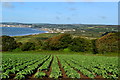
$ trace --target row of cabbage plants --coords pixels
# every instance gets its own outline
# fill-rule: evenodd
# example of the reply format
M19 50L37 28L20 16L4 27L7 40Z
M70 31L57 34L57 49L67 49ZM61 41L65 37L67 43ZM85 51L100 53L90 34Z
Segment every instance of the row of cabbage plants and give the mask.
M89 78L93 78L97 76L101 76L101 78L108 78L117 79L118 77L119 70L118 69L118 57L114 57L98 56L93 56L77 55L68 55L70 56L66 55L62 56L62 55L58 57L62 58L66 62L72 67L78 70L84 74L85 75L89 77Z
M16 54L17 55L11 54L13 55L8 54L4 54L3 57L4 57L3 60L3 64L1 65L9 64L8 66L2 66L2 73L0 74L2 79L8 79L11 77L8 75L12 74L16 74L16 75L15 79L16 77L16 79L20 77L17 75L17 74L21 73L21 70L26 76L27 72L26 71L26 75L25 72L23 70L29 71L28 70L29 68L29 70L35 68L33 69L37 68L35 66L39 65L41 62L41 60L45 61L43 60L47 58L50 56L43 55L39 55L39 57L36 55L34 55L30 54L32 55L23 54L25 55L21 54L23 55L19 54L18 55ZM22 75L20 75L21 79L23 77L24 79L24 76ZM8 62L5 60L10 60ZM31 72L28 72L28 74L29 73ZM14 61L16 62L13 62ZM11 66L10 64L11 63Z
M82 73L84 75L90 78L95 78L97 76L101 76L101 78L106 78L117 79L118 77L119 72L118 65L118 57L113 57L99 56L95 56L77 55L51 55L33 54L3 54L2 65L0 65L0 71L3 73L0 73L1 77L1 78L5 79L9 79L10 78L10 74L14 74L17 75L13 78L16 79L23 79L28 77L26 76L30 76L34 74L34 78L41 78L45 77L52 78L59 78L63 77L62 71L60 70L60 66L58 64L58 60L59 60L61 64L61 66L64 70L67 77L70 78L82 78L79 76L81 76L79 72L78 74L78 71ZM51 69L52 69L49 76L47 75L46 77L46 73L43 72L46 71L48 72ZM57 58L58 56L58 59ZM51 68L50 67L51 65Z
M67 76L67 77L72 78L80 78L80 75L77 71L70 67L71 66L67 64L64 59L66 59L62 56L59 56L60 64L61 62L62 67L64 70ZM67 58L67 57L66 56L66 58Z
M58 60L57 59L55 55L51 66L52 68L52 70L49 77L52 78L57 78L62 77L62 72L61 72L58 64Z

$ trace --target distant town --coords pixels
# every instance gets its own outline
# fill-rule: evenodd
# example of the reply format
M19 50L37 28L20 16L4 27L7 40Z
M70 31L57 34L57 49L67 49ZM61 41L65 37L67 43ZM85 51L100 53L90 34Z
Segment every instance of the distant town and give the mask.
M84 24L52 24L44 23L44 24L42 23L38 24L40 23L34 24L19 23L12 23L7 22L5 23L0 23L0 26L5 27L21 27L34 28L39 30L48 31L48 33L67 33L79 35L87 37L98 37L107 32L118 32L118 26L116 25L98 25Z
M23 27L32 28L36 28L40 30L47 31L50 33L64 33L70 31L77 31L74 29L68 29L70 28L65 29L61 29L56 27L57 28L47 28L44 26L40 26L40 28L38 25L34 24L29 24L15 23L4 23L0 24L0 26L5 27ZM36 27L37 25L38 27Z
M2 23L4 24L0 24L0 26L5 27L32 27L32 25L22 24L8 24L10 23L6 24L8 23Z

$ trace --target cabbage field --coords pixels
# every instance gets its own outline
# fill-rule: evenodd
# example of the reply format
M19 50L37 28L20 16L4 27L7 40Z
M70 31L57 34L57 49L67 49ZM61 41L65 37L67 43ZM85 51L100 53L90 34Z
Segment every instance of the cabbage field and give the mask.
M89 78L95 79L104 78L109 79L113 79L117 80L118 78L118 72L119 74L118 65L118 57L112 57L100 56L96 56L78 55L70 55L65 54L57 55L52 55L34 54L3 54L2 59L2 63L0 71L1 71L0 75L2 79L10 80L19 79L23 80L30 79L40 79L42 80L52 78L56 78L54 79L61 78L80 78L91 79Z

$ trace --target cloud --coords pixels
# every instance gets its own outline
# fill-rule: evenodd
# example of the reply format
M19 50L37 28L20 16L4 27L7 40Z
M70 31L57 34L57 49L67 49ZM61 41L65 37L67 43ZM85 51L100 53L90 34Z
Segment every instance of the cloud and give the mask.
M47 11L48 9L45 7L41 7L37 6L32 8L35 10Z
M73 4L77 1L75 0L66 0L63 2L67 2L67 3L72 5Z
M67 2L75 2L75 0L64 0Z
M27 0L1 0L1 2L25 2Z
M2 5L3 8L14 8L17 7L13 5L12 2L3 2ZM25 5L25 3L23 2L16 2L21 6Z
M95 2L119 2L119 0L1 0L1 2L73 2L71 3L76 2L92 2L90 1Z
M82 2L119 2L119 0L80 0ZM77 0L77 1L78 1L78 0Z
M108 17L105 16L101 16L102 19L106 19Z
M78 9L75 8L69 8L69 10L74 11Z
M76 13L74 13L70 16L78 16L78 14Z
M39 8L34 8L34 10L39 10Z
M96 0L83 0L81 1L88 2L94 2Z
M68 17L67 16L67 20L70 20L72 18Z
M63 13L59 12L55 12L60 15Z
M10 2L3 2L2 5L4 8L15 8L15 6Z
M26 3L24 2L19 2L19 4L24 5Z
M56 16L55 18L58 20L60 20L60 17Z

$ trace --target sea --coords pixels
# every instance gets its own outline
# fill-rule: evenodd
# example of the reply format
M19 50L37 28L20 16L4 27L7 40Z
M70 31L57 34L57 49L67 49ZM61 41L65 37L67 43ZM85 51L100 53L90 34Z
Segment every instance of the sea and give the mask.
M44 31L32 28L28 28L18 27L0 27L0 36L4 35L11 36L18 36L31 35L43 33L47 33L47 31Z

